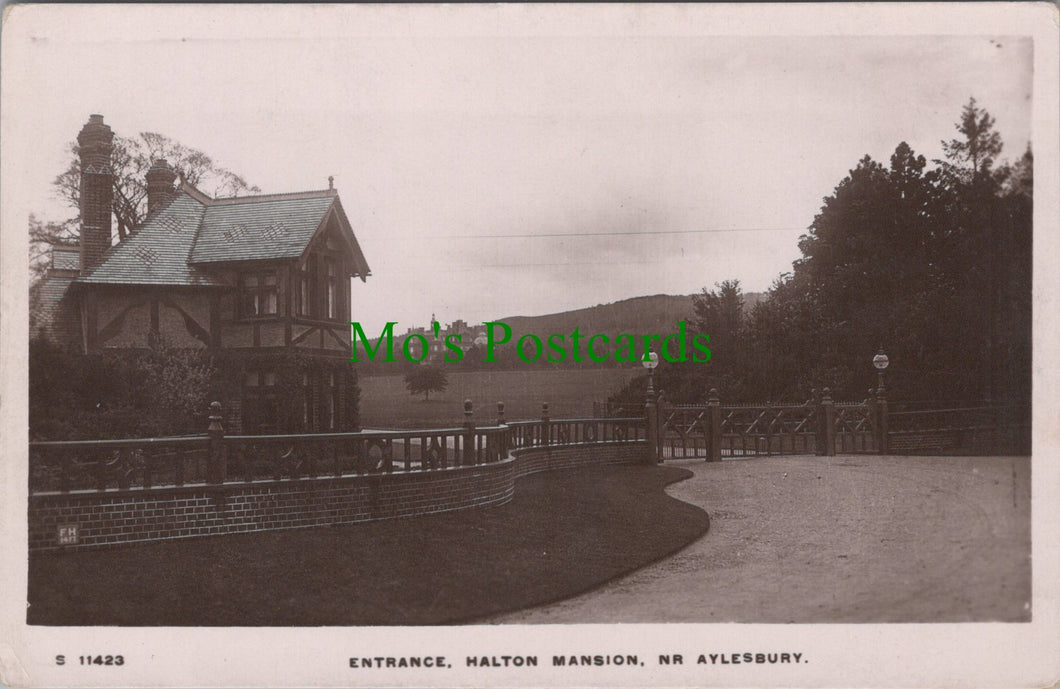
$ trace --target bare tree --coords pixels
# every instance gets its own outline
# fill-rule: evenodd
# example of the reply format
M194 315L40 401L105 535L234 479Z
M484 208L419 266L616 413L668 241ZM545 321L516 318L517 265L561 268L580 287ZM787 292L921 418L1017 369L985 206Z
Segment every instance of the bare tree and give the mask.
M111 160L113 173L113 211L116 238L119 243L134 233L147 214L147 199L146 174L155 160L165 159L181 178L216 197L234 196L259 192L260 188L251 185L241 176L216 164L207 154L154 132L144 132L135 138L115 137ZM44 273L49 249L53 245L76 243L79 237L80 217L80 162L77 141L69 143L70 161L66 170L55 178L53 183L60 198L66 201L75 214L61 221L44 221L31 214L29 220L29 255L31 269L35 279Z
M147 190L145 176L153 161L164 158L182 179L214 196L236 196L260 191L258 187L250 185L243 177L218 165L207 154L155 132L143 132L136 138L115 137L111 162L114 178L113 211L118 242L124 241L134 231L147 214ZM77 143L69 144L71 158L67 169L55 178L54 183L60 197L66 201L72 209L79 212L80 200L80 166ZM76 215L64 222L76 227L80 220Z

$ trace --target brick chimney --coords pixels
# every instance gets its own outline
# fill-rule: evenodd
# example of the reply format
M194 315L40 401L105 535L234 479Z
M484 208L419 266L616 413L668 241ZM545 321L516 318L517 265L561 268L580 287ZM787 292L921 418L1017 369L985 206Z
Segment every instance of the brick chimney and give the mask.
M81 217L80 258L81 271L85 272L100 263L104 254L111 246L112 179L111 154L113 147L113 134L110 127L104 124L102 115L92 114L77 137L81 168L80 209Z
M173 184L177 177L177 173L171 168L165 159L158 159L153 162L151 167L146 174L148 205L148 214L167 201L174 195Z

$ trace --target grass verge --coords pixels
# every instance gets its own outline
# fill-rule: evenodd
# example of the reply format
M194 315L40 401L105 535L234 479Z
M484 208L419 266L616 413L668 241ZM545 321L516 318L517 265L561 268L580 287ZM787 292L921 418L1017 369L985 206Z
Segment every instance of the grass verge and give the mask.
M650 466L614 466L547 472L520 479L513 502L503 506L399 520L130 545L92 551L34 554L29 559L29 624L55 625L212 626L427 625L458 623L562 599L596 587L682 548L706 532L710 520L703 510L665 495L664 486L692 475L685 469Z

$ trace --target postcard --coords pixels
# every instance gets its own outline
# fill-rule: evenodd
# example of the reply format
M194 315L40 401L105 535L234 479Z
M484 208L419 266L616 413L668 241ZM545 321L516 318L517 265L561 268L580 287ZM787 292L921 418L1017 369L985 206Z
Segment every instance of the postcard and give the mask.
M1058 370L1058 9L1051 3L408 5L333 4L7 5L0 58L0 239L2 243L0 563L0 682L11 687L444 686L1048 687L1060 680Z

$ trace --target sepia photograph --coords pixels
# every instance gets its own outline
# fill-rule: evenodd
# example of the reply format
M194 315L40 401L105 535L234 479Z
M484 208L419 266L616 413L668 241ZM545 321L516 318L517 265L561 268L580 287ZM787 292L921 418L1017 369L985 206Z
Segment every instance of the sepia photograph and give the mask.
M3 571L0 682L8 686L1046 686L1060 680L1056 370L1058 131L1056 6L1048 3L879 5L9 5L4 9L0 122L2 255Z

